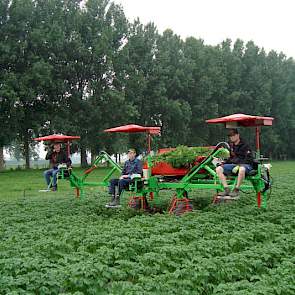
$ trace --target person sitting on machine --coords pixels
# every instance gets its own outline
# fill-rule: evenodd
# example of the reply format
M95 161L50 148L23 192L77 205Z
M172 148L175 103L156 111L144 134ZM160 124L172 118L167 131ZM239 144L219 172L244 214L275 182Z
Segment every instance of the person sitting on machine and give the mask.
M230 129L228 135L229 139L230 151L230 157L222 164L216 168L216 172L225 190L217 195L224 197L228 196L232 198L239 198L239 189L245 177L252 169L253 159L252 152L248 144L243 141L237 129ZM226 180L226 175L237 174L238 172L238 176L237 183L235 187L231 193Z
M128 159L125 163L120 177L119 179L111 179L110 182L109 189L109 193L111 196L111 202L105 206L107 207L111 207L115 208L120 206L120 196L123 190L128 188L132 180L132 175L137 174L141 175L142 173L142 165L141 161L137 158L136 157L136 150L132 148L128 150ZM116 187L118 187L118 193L116 193Z
M45 159L50 161L50 169L45 171L44 172L44 177L48 186L47 190L57 191L57 175L59 171L60 171L59 166L63 164L68 168L71 166L71 159L67 156L66 152L61 149L61 144L59 143L54 143L53 145L48 151L46 155Z

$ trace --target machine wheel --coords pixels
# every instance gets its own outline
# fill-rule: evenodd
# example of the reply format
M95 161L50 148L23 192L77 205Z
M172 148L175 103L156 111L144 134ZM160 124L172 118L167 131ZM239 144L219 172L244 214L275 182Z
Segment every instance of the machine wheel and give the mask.
M173 197L170 203L169 210L167 211L171 214L175 214L177 216L181 215L187 212L191 212L193 210L193 206L189 198L187 198L187 192L184 192L183 196L185 197L183 198L177 198L176 193Z
M131 197L130 198L128 204L129 207L136 210L141 210L139 209L147 210L149 209L149 205L146 196L133 196Z

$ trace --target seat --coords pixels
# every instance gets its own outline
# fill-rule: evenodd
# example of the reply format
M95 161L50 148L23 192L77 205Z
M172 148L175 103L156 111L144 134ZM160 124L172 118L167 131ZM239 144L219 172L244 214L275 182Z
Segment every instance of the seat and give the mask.
M141 176L136 176L138 177L134 177L129 184L129 186L128 190L133 192L137 192L141 190L142 189L144 185L144 181Z
M131 182L129 183L129 187L125 190L130 192L129 200L128 202L128 206L133 209L140 209L145 210L149 209L149 205L146 196L142 194L142 189L144 185L144 180L140 174L134 174L133 173Z
M60 164L58 167L59 171L57 177L57 179L66 179L70 177L71 173L71 168L68 167L64 164Z

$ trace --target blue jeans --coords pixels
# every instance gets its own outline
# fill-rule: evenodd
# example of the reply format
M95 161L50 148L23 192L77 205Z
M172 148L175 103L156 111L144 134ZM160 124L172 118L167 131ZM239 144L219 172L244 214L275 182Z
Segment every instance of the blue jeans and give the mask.
M110 180L109 190L109 194L113 195L114 197L116 194L116 188L118 185L118 194L121 195L122 191L127 188L128 188L131 181L131 179L127 179L129 178L125 179L114 179Z
M243 166L245 169L245 173L247 174L252 170L253 170L252 166L249 164L226 164L222 165L223 169L223 173L226 175L234 174L232 172L232 171L234 167L239 166Z
M59 171L59 169L50 169L45 171L44 170L44 175L47 185L49 186L51 180L51 176L53 178L52 182L52 186L55 187L57 186L57 175Z

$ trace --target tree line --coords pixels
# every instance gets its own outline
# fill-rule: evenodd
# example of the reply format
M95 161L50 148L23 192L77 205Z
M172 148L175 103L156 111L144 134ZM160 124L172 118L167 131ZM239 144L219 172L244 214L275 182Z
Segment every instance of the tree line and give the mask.
M205 45L203 40L190 37L184 40L169 29L160 34L154 23L142 24L138 18L132 22L128 21L121 6L107 0L0 0L0 118L1 122L0 141L0 161L3 166L3 147L19 147L28 168L34 145L34 137L60 132L72 135L80 135L81 139L75 147L81 152L81 164L87 165L86 151L91 151L93 156L103 149L111 153L122 153L128 145L144 147L145 136L122 136L103 133L104 129L124 124L133 123L143 125L162 126L161 138L154 138L154 145L158 147L175 146L181 144L192 146L212 145L226 138L223 126L207 126L204 120L234 113L242 113L275 117L274 126L262 128L263 148L265 155L275 158L295 158L295 150L290 147L295 146L295 60L275 51L266 52L251 41L245 43L241 40L226 40L216 46ZM246 129L242 131L247 140L253 143L254 131Z

